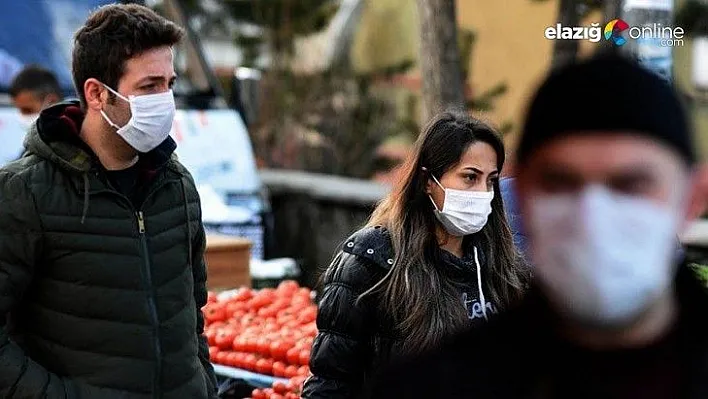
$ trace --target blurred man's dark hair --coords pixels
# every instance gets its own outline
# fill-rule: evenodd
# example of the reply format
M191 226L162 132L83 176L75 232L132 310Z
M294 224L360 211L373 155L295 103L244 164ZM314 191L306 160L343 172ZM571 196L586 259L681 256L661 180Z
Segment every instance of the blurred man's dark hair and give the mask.
M184 30L170 21L163 18L148 8L131 4L118 7L103 7L91 15L82 28L75 33L72 60L72 71L74 83L82 105L85 106L86 100L83 88L87 79L94 78L111 87L117 88L124 71L126 61L149 50L163 46L172 46L178 43L184 35Z
M43 108L61 100L62 96L61 89L55 75L49 70L37 65L29 65L19 72L13 80L9 88L9 93L15 105L23 115L29 115L36 114Z

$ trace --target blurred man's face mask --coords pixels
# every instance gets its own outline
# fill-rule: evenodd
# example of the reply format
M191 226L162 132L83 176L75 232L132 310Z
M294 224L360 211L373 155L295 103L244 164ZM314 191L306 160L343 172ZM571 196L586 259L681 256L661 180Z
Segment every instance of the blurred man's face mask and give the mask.
M540 194L530 198L530 223L533 259L537 267L537 275L551 300L572 318L584 323L604 327L619 327L632 322L659 298L671 286L675 269L674 262L676 235L682 219L681 195L668 204L660 205L648 199L615 193L604 186L590 185L578 193Z

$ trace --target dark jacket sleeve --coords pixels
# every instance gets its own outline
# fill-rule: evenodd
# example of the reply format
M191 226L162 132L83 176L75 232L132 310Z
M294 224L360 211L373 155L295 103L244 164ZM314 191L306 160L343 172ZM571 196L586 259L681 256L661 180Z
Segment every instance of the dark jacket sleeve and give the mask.
M318 334L314 342L310 362L312 375L305 383L302 398L311 399L322 399L354 398L359 395L367 377L366 372L370 368L373 354L372 339L373 330L371 313L364 301L357 303L357 299L369 286L367 279L371 274L366 267L366 260L351 254L340 252L335 258L325 273L323 281L324 285L319 305L317 320Z
M196 305L197 325L197 331L199 350L198 355L206 376L208 387L211 391L211 396L216 397L217 391L217 382L213 367L210 362L209 355L209 349L207 339L204 335L204 318L201 308L206 304L208 295L206 286L207 276L207 270L204 258L206 247L206 237L204 228L201 222L201 211L200 213L197 235L193 244L193 259L194 295Z
M34 199L28 186L21 176L4 171L0 175L0 327L0 398L23 398L27 397L38 398L63 398L67 395L65 381L26 356L20 347L10 339L7 326L8 315L21 298L33 278L34 268L39 260L42 249L42 229Z

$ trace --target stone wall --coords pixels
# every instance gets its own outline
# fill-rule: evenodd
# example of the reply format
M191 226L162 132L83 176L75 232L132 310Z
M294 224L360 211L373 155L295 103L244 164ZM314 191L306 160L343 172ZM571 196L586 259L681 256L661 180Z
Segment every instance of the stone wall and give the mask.
M264 184L268 189L273 215L273 239L272 252L268 257L290 257L296 259L302 270L301 283L311 287L316 285L320 272L328 266L337 247L353 232L360 228L367 220L376 203L387 194L389 187L385 185L368 181L335 176L283 170L262 170L260 174Z

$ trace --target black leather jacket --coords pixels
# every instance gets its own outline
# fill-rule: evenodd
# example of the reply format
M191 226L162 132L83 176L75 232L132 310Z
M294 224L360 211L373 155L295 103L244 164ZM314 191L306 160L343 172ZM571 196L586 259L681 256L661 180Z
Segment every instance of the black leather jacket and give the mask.
M357 304L356 299L383 278L395 261L389 234L385 228L372 227L360 230L345 241L342 248L323 275L323 287L319 303L317 322L319 332L313 345L310 365L313 375L306 381L302 397L310 399L317 398L354 398L361 394L373 376L401 355L401 339L388 316L380 313L372 297L366 297ZM483 320L479 296L477 268L472 256L462 260L442 250L444 265L461 284L461 295L472 321ZM488 316L496 312L495 306L489 302L486 307ZM482 251L478 254L480 264L485 264Z

